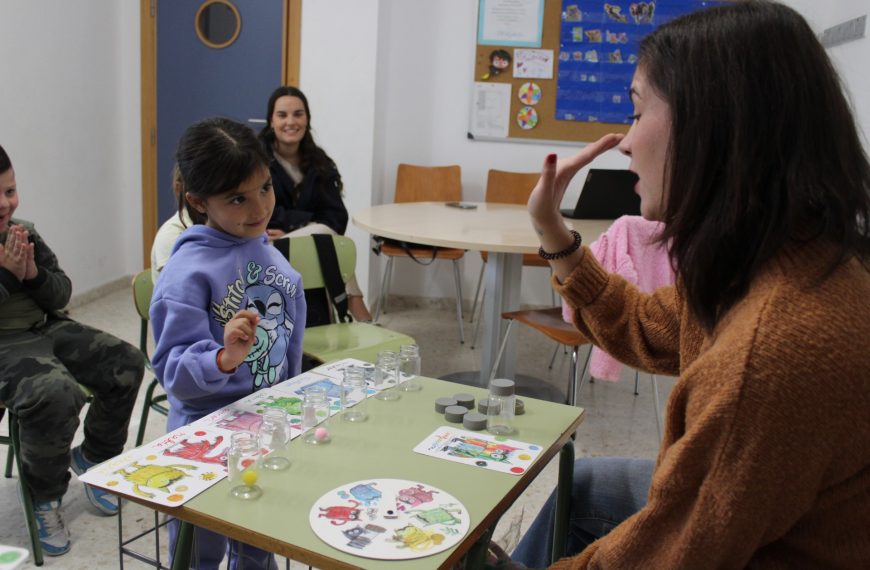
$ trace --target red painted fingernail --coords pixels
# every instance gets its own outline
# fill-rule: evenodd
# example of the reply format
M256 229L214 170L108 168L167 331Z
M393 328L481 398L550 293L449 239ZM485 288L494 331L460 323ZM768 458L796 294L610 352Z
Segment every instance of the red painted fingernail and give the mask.
M555 153L552 153L547 156L546 161L547 164L553 164L555 163L557 158Z

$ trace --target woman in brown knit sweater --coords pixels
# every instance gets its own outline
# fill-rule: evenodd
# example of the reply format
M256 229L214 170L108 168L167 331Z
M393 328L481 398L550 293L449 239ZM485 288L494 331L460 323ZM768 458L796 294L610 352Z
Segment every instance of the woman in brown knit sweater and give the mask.
M555 288L574 307L577 329L630 367L679 377L667 405L665 432L657 460L581 459L576 463L568 554L552 568L870 568L870 168L834 67L803 17L776 2L732 2L683 17L661 27L642 41L631 94L636 114L627 136L608 135L567 160L548 156L541 179L530 197L529 211L545 257L551 259ZM558 207L570 179L600 153L616 146L631 159L644 216L666 223L661 240L672 240L669 253L678 273L677 285L644 295L617 276L607 274L562 222ZM548 565L553 497L514 553L514 560L536 567Z

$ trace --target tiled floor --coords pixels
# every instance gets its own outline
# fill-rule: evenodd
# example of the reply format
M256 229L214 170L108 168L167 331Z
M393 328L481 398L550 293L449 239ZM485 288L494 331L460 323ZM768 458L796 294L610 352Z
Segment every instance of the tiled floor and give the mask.
M586 383L578 397L579 404L586 409L586 417L578 432L575 447L577 457L594 456L655 457L658 445L651 384L647 375L641 374L640 395L633 395L634 373L626 370L620 383L601 382ZM407 333L417 339L421 349L424 376L437 377L460 370L469 370L479 367L479 352L459 343L452 303L420 302L390 298L389 312L380 318L384 326ZM64 515L73 537L71 552L59 558L46 558L45 567L69 570L119 567L117 518L99 516L87 501L81 484L74 476L64 500ZM74 318L112 333L134 344L138 343L139 320L134 310L130 290L123 288L70 312ZM560 387L566 386L570 357L560 352L551 371L547 367L555 345L541 335L525 327L518 327L517 373L536 377ZM549 465L502 519L494 537L511 548L518 535L525 530L554 486L558 459ZM23 516L16 500L15 474L11 480L0 481L0 504L4 505L0 528L0 543L30 548ZM129 537L153 524L152 511L128 503L124 510L124 536ZM128 446L132 447L139 424L141 401L151 377L146 375L129 430ZM165 431L165 417L152 413L147 421L146 440L155 438ZM663 406L672 383L671 379L659 379L660 398ZM124 568L148 568L143 563L124 557ZM143 538L138 549L153 554L153 542ZM6 447L0 448L0 461L5 461ZM166 542L164 537L160 542L164 552ZM471 327L467 326L466 336L470 335ZM306 566L290 564L294 568Z

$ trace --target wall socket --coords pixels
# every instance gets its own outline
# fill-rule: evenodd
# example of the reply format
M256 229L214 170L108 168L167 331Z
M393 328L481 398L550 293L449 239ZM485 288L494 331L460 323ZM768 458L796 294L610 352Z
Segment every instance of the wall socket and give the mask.
M835 26L825 29L819 37L823 46L827 48L861 38L865 36L867 14L859 17L849 20Z

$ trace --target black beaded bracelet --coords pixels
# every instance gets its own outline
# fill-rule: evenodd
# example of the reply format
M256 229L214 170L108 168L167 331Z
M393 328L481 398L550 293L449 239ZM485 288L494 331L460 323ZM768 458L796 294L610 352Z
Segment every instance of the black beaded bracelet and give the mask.
M557 260L568 256L579 249L582 242L582 237L577 231L572 229L570 232L573 236L574 240L572 244L563 250L555 253L549 253L544 251L543 247L539 247L538 255L545 260Z

